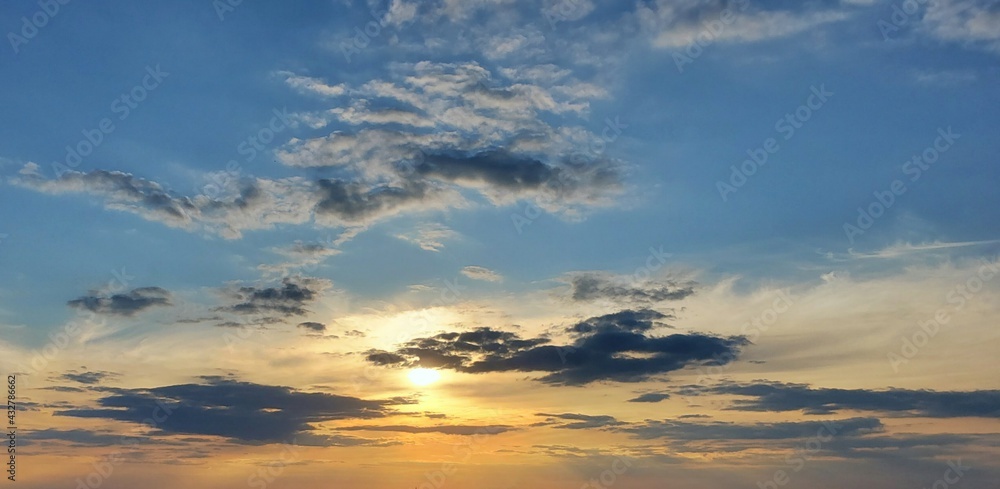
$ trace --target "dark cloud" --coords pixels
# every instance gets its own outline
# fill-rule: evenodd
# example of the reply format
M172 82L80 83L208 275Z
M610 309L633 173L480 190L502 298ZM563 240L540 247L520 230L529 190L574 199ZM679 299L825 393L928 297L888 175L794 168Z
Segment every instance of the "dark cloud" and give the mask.
M326 329L326 325L316 322L303 322L298 324L298 328L303 328L311 331L318 332L324 332Z
M317 298L323 286L322 280L308 278L296 277L283 279L281 286L273 287L261 287L247 286L241 287L233 293L235 304L220 308L220 310L243 315L277 313L284 315L302 315L310 312L304 307Z
M108 295L99 295L95 294L68 301L68 306L89 311L100 314L123 316L132 316L139 312L154 306L170 305L170 294L167 290L157 287L145 287L135 289L126 293Z
M484 182L503 189L514 191L537 188L543 185L551 185L559 180L560 170L534 159L514 155L501 151L489 151L468 156L456 155L429 155L413 169L420 175L431 176L451 181L463 181Z
M62 376L63 379L83 384L89 384L87 385L97 384L106 378L120 376L117 373L104 371L93 371L83 372L71 371Z
M366 359L375 365L386 366L390 365L403 364L407 362L407 358L403 356L394 353L376 350L373 350L368 352Z
M626 402L643 403L656 403L666 399L670 398L670 395L665 393L646 393L629 400Z
M77 387L65 386L48 386L41 389L48 390L59 392L86 392L87 389Z
M338 253L336 249L330 247L323 243L304 243L300 241L296 241L290 246L286 248L277 250L279 253L294 257L322 257Z
M408 207L415 207L422 202L437 199L437 193L434 187L422 182L409 182L401 186L391 186L385 185L372 187L355 182L346 182L342 180L323 179L317 182L319 198L315 211L318 216L327 216L346 223L362 223L378 217L389 215Z
M728 409L747 411L801 411L808 414L829 414L844 410L850 410L892 413L897 415L945 418L954 417L977 417L1000 418L1000 391L994 390L964 391L945 391L890 389L881 390L812 388L807 385L771 382L759 382L750 384L726 383L708 387L691 386L681 389L691 394L717 394L743 396L752 399L735 399Z
M651 303L683 299L694 294L693 284L681 284L671 281L640 283L632 281L626 282L602 273L581 273L573 276L570 280L570 297L573 301L588 302L603 299L619 301L642 303Z
M853 436L882 431L884 425L876 418L851 418L840 420L768 423L740 424L723 422L693 423L673 420L659 421L652 420L634 424L619 429L619 431L630 433L641 439L667 438L677 440L768 440L797 439L815 437L818 433L825 438L832 436Z
M518 334L483 328L463 333L453 332L411 340L393 352L374 350L368 352L368 360L378 365L389 366L418 366L430 368L446 368L468 373L511 372L547 372L539 381L560 385L582 385L597 381L636 382L646 380L654 375L677 370L689 365L732 360L749 341L739 336L725 338L702 334L676 334L662 337L647 335L656 325L656 320L667 316L652 310L627 311L591 318L567 328L577 338L573 343L561 346L550 345L549 338L522 339Z
M290 440L299 434L308 434L313 428L309 424L340 419L366 419L382 417L390 413L391 406L411 402L407 399L369 400L323 393L301 392L288 387L263 385L216 377L205 377L203 383L174 385L147 389L109 389L110 395L99 399L97 408L75 408L55 412L60 416L109 419L135 423L146 423L153 419L156 428L167 435L176 433L219 436L250 443L282 442Z
M603 428L624 425L625 423L619 421L614 417L606 415L588 415L573 413L549 414L551 413L536 413L536 416L546 417L547 418L544 422L537 424L543 426L552 426L556 428L567 429L590 429Z
M224 199L211 198L204 194L192 197L179 195L166 189L158 183L118 171L95 170L88 172L65 171L52 180L42 176L37 165L29 162L12 183L51 194L82 193L104 197L106 208L136 214L148 220L160 222L168 226L190 230L203 228L228 238L239 238L242 230L268 228L279 222L301 222L308 219L309 201L299 182L246 179L233 183L232 188L223 189L216 187L209 193L225 193Z
M439 433L451 435L494 435L510 431L515 429L514 427L505 425L489 425L481 426L459 425L423 426L389 425L367 425L365 426L360 426L338 427L338 430L355 431L380 431L414 433Z
M413 166L413 171L420 176L454 183L467 184L488 188L492 191L525 195L530 194L552 196L571 199L581 195L591 194L602 187L607 190L620 187L622 179L621 168L614 162L598 159L550 164L524 154L515 154L506 150L487 150L479 152L457 151L448 153L426 154L419 163Z
M103 194L120 201L143 207L145 215L182 226L190 221L190 214L198 209L190 199L174 195L155 182L135 177L130 174L116 171L95 170L88 173L70 171L62 173L57 180L45 180L39 175L28 172L22 172L22 179L15 181L15 183L49 192L70 191L87 191Z
M192 318L187 318L173 320L176 324L197 324L210 321L219 321L223 319L219 316L206 316L208 317Z
M53 440L63 441L71 443L75 445L98 446L114 446L122 444L124 438L121 434L103 433L90 431L82 429L72 429L68 430L54 429L48 429L31 431L25 434L25 438L30 441ZM129 435L129 439L136 439L134 435ZM23 443L19 438L18 444Z
M639 310L626 310L601 316L593 317L567 328L568 333L576 334L610 333L624 331L636 333L642 333L650 330L658 326L667 326L657 321L674 317L649 309L641 309Z

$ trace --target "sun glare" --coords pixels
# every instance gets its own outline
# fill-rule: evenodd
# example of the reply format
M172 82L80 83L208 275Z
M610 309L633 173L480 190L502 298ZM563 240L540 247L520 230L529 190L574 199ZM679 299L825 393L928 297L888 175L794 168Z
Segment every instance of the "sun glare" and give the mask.
M408 376L409 380L414 384L418 386L427 386L439 380L440 374L437 370L424 368L416 368L409 371Z

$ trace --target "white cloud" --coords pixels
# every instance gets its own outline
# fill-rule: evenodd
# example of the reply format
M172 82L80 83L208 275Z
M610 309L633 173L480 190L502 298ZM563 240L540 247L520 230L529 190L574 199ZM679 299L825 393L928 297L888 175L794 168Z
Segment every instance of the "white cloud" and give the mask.
M925 31L934 38L944 41L960 42L981 47L994 52L1000 53L1000 0L937 0L928 4L922 20L922 24Z
M915 78L917 82L922 85L937 86L943 86L947 87L952 86L963 85L974 82L978 80L978 76L975 71L967 70L946 70L942 71L926 71L916 73Z
M870 253L858 253L851 250L849 254L851 258L865 259L866 258L899 258L923 252L931 252L942 251L1000 243L1000 240L985 240L981 241L955 242L946 242L936 241L932 242L915 244L900 242Z
M320 95L326 97L334 97L342 95L346 92L343 84L335 85L331 86L318 79L310 77L298 75L285 71L283 71L276 74L285 78L285 83L289 86L303 93L308 93Z
M476 280L494 282L499 282L503 280L503 276L494 271L484 267L476 266L466 266L461 271L462 274L471 279Z
M437 252L444 248L444 242L448 240L454 239L460 235L446 226L436 223L426 223L421 225L409 233L397 234L396 237L401 240L415 244L422 249L429 251Z
M749 2L725 2L721 0L703 0L681 3L668 0L658 0L651 6L639 5L636 12L640 23L649 34L654 46L662 48L683 48L703 39L713 42L754 42L790 36L824 24L843 20L849 17L849 12L841 10L758 10ZM709 23L720 27L714 32L708 28ZM727 23L723 19L733 19Z

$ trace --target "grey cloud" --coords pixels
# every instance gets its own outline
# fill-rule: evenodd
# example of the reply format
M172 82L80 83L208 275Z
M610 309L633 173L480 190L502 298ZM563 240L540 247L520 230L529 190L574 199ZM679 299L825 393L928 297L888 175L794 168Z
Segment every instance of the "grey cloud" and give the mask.
M626 402L641 403L656 403L670 398L670 395L665 393L645 393L629 400Z
M536 416L545 417L547 418L542 425L551 425L556 428L565 429L596 429L624 425L625 423L619 421L614 417L606 415L587 415L575 413L563 413L559 414L541 413L536 413Z
M397 213L407 209L422 208L429 203L435 206L444 207L445 192L422 182L409 182L399 186L380 185L373 187L359 183L336 180L325 179L317 181L319 200L316 206L317 216L326 216L341 222L357 224Z
M325 325L321 323L315 322L303 322L298 324L298 327L309 330L315 332L323 332L327 329Z
M230 305L218 308L218 310L243 315L276 313L284 315L302 315L308 312L305 307L316 299L328 283L323 280L305 277L290 277L282 280L281 286L271 287L243 286L232 292L234 303ZM235 326L242 325L235 322Z
M852 418L840 420L742 424L721 422L693 423L673 420L661 421L647 421L621 428L620 431L630 433L641 439L667 438L677 440L768 440L797 439L813 437L819 433L825 438L831 436L853 436L883 431L883 424L876 418Z
M89 385L99 384L102 380L120 376L117 373L104 371L92 371L82 372L72 371L62 375L62 378L68 380L79 383Z
M100 314L123 316L129 317L149 308L156 306L170 305L170 293L164 289L157 287L146 287L135 289L126 293L103 295L93 294L66 302L71 307L85 310Z
M51 194L81 193L103 197L106 209L128 212L149 220L190 231L203 230L231 239L242 237L242 231L267 229L278 223L304 223L309 220L315 200L311 195L311 184L301 179L293 178L281 180L245 179L230 184L231 188L220 190L221 198L200 195L193 197L184 196L168 190L158 183L118 171L94 170L86 173L73 171L63 172L53 179L42 176L36 163L28 163L22 170L19 176L10 180L13 184Z
M26 441L44 441L53 440L69 442L75 445L84 446L92 446L105 447L121 445L126 437L120 434L98 432L81 429L71 429L67 430L50 428L48 429L31 431L25 434ZM129 434L128 438L134 440L138 437ZM144 437L137 438L147 442L150 441ZM17 441L19 444L23 443L22 439Z
M618 280L607 274L587 272L576 274L570 278L570 297L573 301L586 302L602 299L641 303L651 303L680 300L694 294L693 284L679 284L670 280L660 282L638 283L634 281L628 281Z

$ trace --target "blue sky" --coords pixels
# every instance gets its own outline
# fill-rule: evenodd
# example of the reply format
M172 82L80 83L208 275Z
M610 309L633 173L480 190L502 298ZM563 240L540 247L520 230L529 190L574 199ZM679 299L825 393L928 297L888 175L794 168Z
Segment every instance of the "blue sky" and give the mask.
M49 390L83 367L136 396L168 395L153 388L192 382L336 390L342 387L310 366L330 360L329 372L399 371L424 365L447 372L438 390L472 406L495 400L495 393L467 390L478 379L490 386L517 385L510 400L536 400L540 413L557 409L560 389L510 377L510 373L431 363L405 346L411 339L485 327L558 341L563 327L620 312L658 311L677 331L731 338L740 354L719 382L783 382L849 389L930 389L993 397L996 380L959 359L990 368L996 344L997 285L984 278L961 324L966 334L945 338L909 373L892 372L885 358L917 320L956 304L947 293L995 261L1000 245L998 199L1000 4L993 0L692 1L517 0L266 3L197 0L153 5L13 2L0 8L5 37L0 99L9 116L0 121L0 206L0 345L20 369L66 325L86 320L89 329L41 370L33 367L30 396L47 416L31 428L117 433L129 418L93 416L109 424L83 427L52 411L59 401L94 407L101 391L84 389L61 401ZM671 369L636 378L602 377L598 385L612 395L693 380L705 349ZM802 298L771 338L740 346L741 323L766 309L777 290ZM601 440L650 428L601 424L586 437L593 455L628 451L658 475L656 458L633 443ZM976 433L995 451L995 414L971 420L931 416L923 432ZM563 444L525 423L506 449ZM588 413L638 421L652 414L596 400ZM213 357L219 338L249 330L238 359ZM692 483L731 488L752 477L736 466L731 480L690 477ZM405 387L379 379L361 397L408 395ZM77 462L101 444L74 448L53 435L59 456ZM398 466L386 480L357 478L355 484L410 483ZM524 450L527 460L566 460L564 452ZM331 437L354 435L342 425L311 424ZM872 487L894 487L905 479L871 474ZM380 363L367 356L373 350L400 355L407 361ZM733 424L754 421L722 410L712 415ZM907 461L943 460L947 454L919 452ZM447 413L458 422L483 419L462 410ZM199 353L168 354L180 344L193 344ZM813 348L826 340L840 351L816 353ZM851 456L838 452L829 464L851 464ZM881 373L858 382L854 376L873 367ZM546 473L526 470L527 488ZM274 375L251 368L255 361L272 365ZM160 464L156 447L140 463ZM305 321L324 325L318 333L297 325ZM886 412L864 408L852 414L878 416ZM685 433L669 432L678 451ZM833 339L838 322L853 324ZM869 474L875 457L858 462ZM407 459L393 447L388 459ZM468 482L490 477L484 468ZM766 154L763 166L746 160Z

